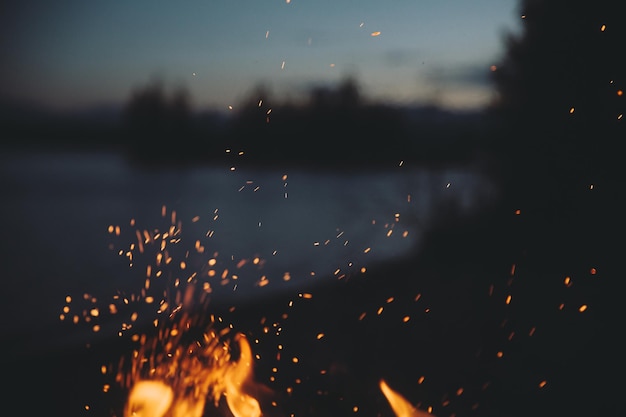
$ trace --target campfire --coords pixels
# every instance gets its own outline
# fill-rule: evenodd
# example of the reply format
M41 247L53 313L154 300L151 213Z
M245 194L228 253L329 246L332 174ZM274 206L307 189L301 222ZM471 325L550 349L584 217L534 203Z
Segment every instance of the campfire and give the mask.
M199 240L194 241L192 250L177 251L177 246L183 242L182 225L175 211L168 212L164 206L160 217L170 222L163 230L155 229L133 230L134 242L123 248L110 247L134 269L145 269L145 277L140 288L133 291L119 290L112 296L106 307L99 305L100 298L85 293L81 299L87 303L80 313L74 314L73 298L68 295L61 319L70 319L75 324L88 323L94 332L101 332L106 325L102 323L103 311L108 311L110 316L125 316L117 329L118 336L128 341L130 347L115 365L103 366L103 373L112 376L116 384L126 393L123 408L117 415L125 417L201 417L205 415L231 415L235 417L258 417L270 415L282 415L278 410L280 405L273 389L255 379L254 370L255 355L248 337L212 311L211 299L221 288L231 285L235 288L244 281L239 275L247 267L261 271L265 261L259 258L232 260L229 264L235 272L225 265L221 271L217 251L207 257L205 243ZM379 388L397 417L433 415L417 408L399 393L390 387L384 379L380 379ZM120 226L109 226L110 236L118 238L124 234ZM268 284L268 278L261 273L254 281L255 286L262 287ZM302 299L311 299L311 294L299 293ZM136 227L136 220L131 220L130 225ZM108 391L112 388L107 384L104 391ZM211 237L211 230L205 236Z
M180 337L175 336L166 344L164 354L151 355L146 351L134 352L133 371L129 376L131 385L124 411L124 417L140 416L149 417L202 417L208 400L218 409L221 398L225 400L231 413L236 417L258 417L263 414L259 402L252 394L261 392L260 385L253 380L252 351L244 334L237 334L231 339L237 346L221 341L216 331L207 331L202 335L202 339L189 344L181 343ZM238 358L233 358L233 347L238 349ZM144 368L143 364L149 364L143 374L139 368ZM186 325L187 320L183 320L181 324Z
M123 417L203 417L208 400L218 410L221 400L225 400L229 410L234 417L260 417L265 414L260 404L260 398L272 394L269 388L254 381L252 349L244 334L238 333L232 339L236 346L221 342L217 333L212 330L204 334L202 340L190 345L181 344L178 336L166 344L175 352L170 355L156 355L160 358L145 357L146 352L134 352L133 371L129 376L132 381ZM432 415L418 409L381 379L379 386L397 417L423 417ZM145 376L137 369L154 362L154 368L147 367ZM238 351L238 358L233 358L233 348Z

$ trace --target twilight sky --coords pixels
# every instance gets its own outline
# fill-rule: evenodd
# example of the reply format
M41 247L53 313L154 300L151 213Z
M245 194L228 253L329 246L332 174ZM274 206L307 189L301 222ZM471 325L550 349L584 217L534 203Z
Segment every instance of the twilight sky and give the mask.
M411 104L429 101L454 108L470 108L485 105L492 95L486 74L503 52L503 33L519 30L520 22L516 0L199 0L173 1L154 0L98 1L63 0L22 0L0 5L0 97L37 102L63 110L94 105L124 103L133 89L160 78L169 87L183 86L189 91L195 106L223 110L236 105L258 85L263 84L278 97L296 99L312 86L336 83L348 76L354 76L366 98L401 104Z

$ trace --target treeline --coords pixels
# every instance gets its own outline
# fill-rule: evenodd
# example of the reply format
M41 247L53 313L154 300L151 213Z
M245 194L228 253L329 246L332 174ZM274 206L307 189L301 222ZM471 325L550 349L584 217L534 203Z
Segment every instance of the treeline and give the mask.
M262 164L275 163L305 165L328 165L381 164L397 163L402 160L421 159L429 161L467 157L461 153L468 151L459 144L477 127L465 123L462 129L451 115L446 126L426 116L426 112L445 114L435 109L420 109L422 120L416 122L413 114L406 109L369 102L363 98L355 80L347 79L335 87L320 87L312 89L306 99L299 103L275 100L267 89L260 87L253 92L229 114L222 115L207 113L192 115L187 95L182 89L166 94L162 84L151 84L133 94L124 112L125 141L134 160L145 163L180 162L185 163L223 161L227 158L237 158L239 163Z
M133 90L122 109L108 115L95 111L89 114L66 115L35 114L24 111L15 114L4 127L11 126L10 143L21 147L42 146L52 149L114 149L127 153L134 163L157 166L236 162L240 164L284 164L320 166L389 165L412 161L436 163L467 158L484 135L484 121L476 114L457 115L434 107L407 108L390 106L364 99L355 79L347 78L338 85L312 88L301 102L277 100L269 90L260 86L228 112L195 111L189 93L183 88L171 89L159 80Z

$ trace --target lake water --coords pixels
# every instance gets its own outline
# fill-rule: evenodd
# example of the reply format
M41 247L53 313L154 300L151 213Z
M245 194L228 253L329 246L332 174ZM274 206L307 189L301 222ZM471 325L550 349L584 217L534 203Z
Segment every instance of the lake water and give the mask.
M167 231L173 219L180 229L180 240L171 252L175 263L188 262L187 272L207 273L209 259L216 259L220 268L238 276L223 282L215 291L216 302L230 303L234 298L261 297L280 291L305 292L324 281L345 278L358 273L360 268L406 256L419 249L425 235L439 220L443 211L469 217L491 204L498 193L495 184L476 166L462 166L445 169L398 166L383 170L336 171L288 168L247 169L236 167L190 167L186 169L143 169L131 164L121 155L110 153L11 153L2 155L1 177L3 192L2 214L4 233L2 250L9 277L5 305L14 317L7 329L17 331L27 325L34 329L56 323L66 295L78 296L85 293L108 296L119 288L143 285L146 265L154 262L152 254L135 251L132 261L125 255L137 240L137 231ZM119 227L119 236L108 231L110 225ZM196 244L203 246L203 253L198 253Z

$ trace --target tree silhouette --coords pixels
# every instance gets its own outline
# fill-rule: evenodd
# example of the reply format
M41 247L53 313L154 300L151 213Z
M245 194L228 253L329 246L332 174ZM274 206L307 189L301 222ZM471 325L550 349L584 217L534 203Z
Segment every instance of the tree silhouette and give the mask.
M491 110L502 123L500 134L500 147L510 159L513 192L538 204L557 199L567 200L568 190L562 186L566 183L580 186L582 182L610 177L618 164L617 139L624 134L622 115L624 111L622 92L626 87L626 68L621 51L626 38L623 21L624 16L616 1L546 0L522 0L519 8L524 28L519 36L509 35L506 40L506 52L502 61L493 73L498 98Z
M353 77L348 77L341 82L336 88L320 87L313 88L310 93L310 105L313 109L325 111L339 111L343 112L357 108L362 104L362 99L358 83Z
M574 376L567 368L576 370L574 380L612 381L611 373L622 354L614 348L613 336L621 324L620 304L612 287L621 274L621 249L613 243L621 239L622 205L621 143L626 137L623 118L626 83L626 61L623 57L625 31L623 2L604 0L521 0L520 9L524 31L518 36L508 36L505 57L493 73L500 99L493 107L494 114L502 123L499 136L507 170L504 204L507 210L520 209L522 214L506 226L507 247L518 247L520 277L529 287L536 286L536 294L551 291L548 282L556 271L580 271L579 275L592 264L602 265L606 285L584 293L590 297L590 304L600 307L593 319L594 326L589 341L575 344L585 347L578 359L560 363L561 384ZM593 387L575 382L562 398L577 399L573 401L559 401L560 414L573 414L606 416L617 414L623 406L600 400L578 402L579 398L615 398L621 384L606 383Z
M127 142L133 153L151 157L160 157L174 154L189 153L190 149L182 149L186 146L192 146L191 121L192 117L189 96L186 90L182 88L176 90L168 96L162 82L157 81L133 91L124 111L124 118L127 134Z
M288 163L302 165L329 165L337 167L359 164L370 164L396 162L406 156L406 135L403 115L395 109L381 105L368 103L362 97L358 83L353 77L347 77L336 85L323 85L312 88L304 101L299 105L274 99L266 87L259 86L239 105L233 124L232 145L244 150L249 160Z

